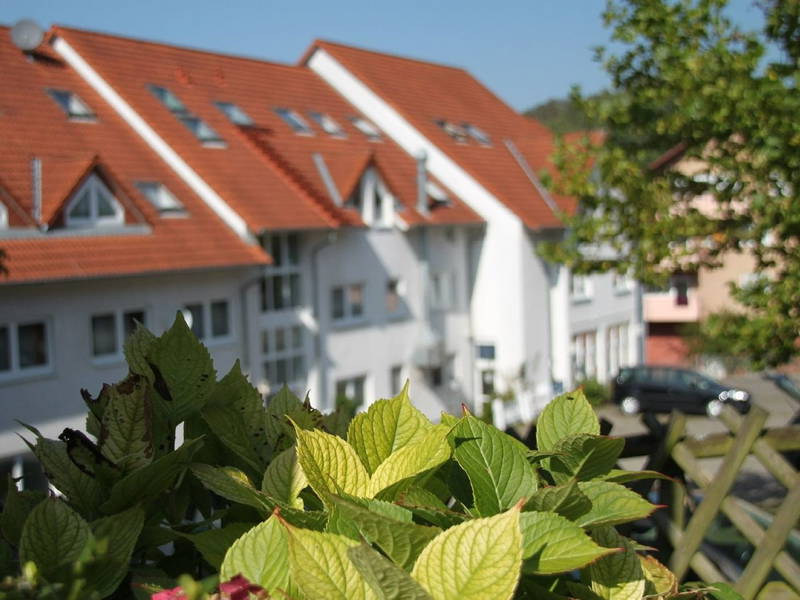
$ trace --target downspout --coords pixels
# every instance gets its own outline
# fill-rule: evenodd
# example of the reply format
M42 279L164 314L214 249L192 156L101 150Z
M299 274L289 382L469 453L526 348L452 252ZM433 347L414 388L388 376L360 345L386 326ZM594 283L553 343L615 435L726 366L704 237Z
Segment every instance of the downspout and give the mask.
M242 362L243 370L253 376L251 369L251 357L250 338L248 325L247 308L247 292L249 288L262 282L264 275L248 280L239 287L240 299L240 316L242 336Z
M37 226L42 227L41 221L42 217L42 166L41 159L37 157L33 157L31 161L32 185L32 202L33 200L32 215Z
M322 352L322 334L320 322L320 304L318 256L322 250L336 242L339 234L335 231L330 231L323 240L319 242L312 248L311 255L312 310L316 330L314 334L314 359L318 372L319 406L324 407L328 405L328 398L327 365L323 359Z
M427 166L426 168L427 155L424 150L417 155L417 199L416 208L419 213L426 217L429 216L430 212L428 205L427 182Z

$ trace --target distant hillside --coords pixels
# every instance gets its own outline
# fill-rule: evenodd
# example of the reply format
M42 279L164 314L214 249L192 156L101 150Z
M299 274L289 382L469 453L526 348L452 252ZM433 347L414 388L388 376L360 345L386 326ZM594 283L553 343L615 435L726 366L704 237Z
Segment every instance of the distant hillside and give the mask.
M535 118L550 128L553 132L561 134L594 128L597 124L592 122L571 100L567 99L553 99L525 111L524 115Z

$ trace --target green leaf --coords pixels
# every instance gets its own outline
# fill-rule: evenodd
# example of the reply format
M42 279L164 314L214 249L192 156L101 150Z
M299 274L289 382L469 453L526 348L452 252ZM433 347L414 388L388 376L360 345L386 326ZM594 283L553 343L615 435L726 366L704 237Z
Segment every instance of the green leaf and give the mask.
M563 483L573 478L580 481L597 478L607 474L611 471L624 447L625 442L623 438L615 438L585 434L576 434L562 439L557 443L555 448L557 455L547 460L549 467L545 465L549 470L557 483Z
M410 570L419 554L428 543L442 531L438 528L424 526L398 520L382 514L378 514L344 498L330 496L326 499L332 509L328 524L328 532L348 536L357 541L362 537L371 543L377 544L384 553L396 564L405 569Z
M515 508L495 516L471 520L446 530L429 543L419 556L412 571L412 577L422 585L435 600L463 600L510 599L519 579L522 560L521 536L519 523L520 512Z
M302 429L310 430L323 427L324 421L323 415L317 410L312 407L307 397L303 403L285 386L273 397L269 401L267 405L267 430L268 438L276 453L295 444L295 427Z
M613 469L602 478L606 481L622 484L628 483L634 481L646 479L653 479L672 480L672 478L657 472L649 470L637 471L628 471L616 469Z
M598 546L581 528L560 515L550 512L524 512L519 516L523 542L524 571L542 575L560 573L580 568L616 550Z
M607 547L624 548L621 552L604 557L589 566L586 573L592 590L599 596L605 600L640 600L645 592L645 578L639 558L632 547L631 542L619 534L611 527L600 527L592 531L592 536L597 543Z
M537 488L537 481L533 470L526 457L527 449L521 443L486 423L468 415L462 418L449 434L449 439L453 449L455 459L468 476L472 490L476 508L481 515L486 516L494 515L514 505L521 498L533 494Z
M581 492L576 481L572 480L568 483L558 486L552 486L541 488L534 493L525 505L524 510L529 511L548 511L557 513L573 521L590 510L592 505L588 497Z
M39 491L19 491L13 478L9 475L7 481L7 493L0 522L0 528L5 539L14 546L19 546L23 526L32 509L45 499L47 495Z
M443 529L456 525L464 521L466 517L463 513L452 511L433 493L423 488L417 486L413 486L399 493L396 503L411 511L416 516Z
M432 600L428 593L402 569L372 549L368 544L363 543L358 546L348 549L347 554L349 558L380 600Z
M66 444L62 442L39 437L34 448L34 453L41 464L44 472L51 484L67 497L68 502L85 515L94 515L106 498L108 493L105 487L99 482L82 471L73 463L68 454Z
M220 528L215 528L193 534L179 533L180 536L190 540L201 554L206 562L208 562L215 570L219 570L227 552L234 542L252 528L252 524L242 523L234 522L236 523L230 523Z
M203 408L207 401L215 385L216 375L210 355L205 347L198 341L184 321L182 314L178 311L173 326L149 347L148 355L150 366L156 376L156 387L166 401L165 406L169 414L170 422L176 424L184 421L187 417ZM164 389L159 389L158 381L163 381Z
M600 435L600 428L598 418L581 389L573 392L563 394L553 399L544 409L538 419L536 433L538 451L555 451L558 441L568 436L583 433L595 435Z
M355 416L348 429L347 440L353 447L369 473L374 473L380 464L397 450L415 441L433 425L410 401L408 395L408 382L395 398L379 400L370 406L366 412Z
M412 484L416 478L441 465L450 458L451 450L446 438L449 428L442 425L432 427L388 456L374 471L369 481L369 496L376 496L380 494L382 498L391 499L399 490Z
M91 529L98 547L103 547L103 551L99 553L98 559L87 570L88 579L92 588L102 597L106 597L114 592L128 573L131 557L144 524L145 514L141 507L135 506L123 512L97 520L91 524Z
M322 498L328 494L336 494L340 492L359 497L367 497L369 490L369 476L353 448L344 440L336 436L319 431L307 431L297 427L295 430L297 438L297 457L310 486Z
M275 515L271 515L267 520L252 528L236 540L230 547L225 555L220 571L221 581L229 580L239 573L250 581L264 588L271 594L281 596L278 590L289 591L289 566L288 539L286 529Z
M181 447L159 458L150 464L131 472L113 486L109 500L100 507L107 513L114 513L139 503L143 503L154 499L173 484L191 463L192 457L202 444L202 439L186 440Z
M108 388L106 405L101 419L101 430L98 442L101 454L123 471L131 471L151 463L153 456L152 433L151 429L152 409L149 399L146 394L147 384L145 379L135 376L131 376L121 383Z
M57 573L60 567L76 561L86 548L91 536L89 526L84 519L60 500L55 498L49 498L32 509L23 527L20 543L20 564L30 561L35 563L40 573L46 578L50 579Z
M237 360L231 369L216 386L202 412L202 416L216 436L221 440L224 445L234 452L260 475L268 463L271 453L271 447L267 433L267 416L260 393L249 382L243 373Z
M152 384L155 380L155 376L148 362L148 357L150 350L158 339L141 324L137 324L133 334L128 337L125 342L123 348L125 357L130 371L145 378Z
M357 542L339 535L288 527L289 561L292 579L298 586L305 597L332 600L372 600L378 597L347 555L349 549L358 546Z
M645 595L669 595L676 594L678 590L678 582L676 577L671 571L652 556L639 556L639 558L646 581Z
M283 451L273 459L265 471L261 486L262 491L286 505L301 509L303 508L303 502L299 495L302 490L308 486L308 481L297 459L295 447L291 447Z
M266 496L254 488L246 474L233 467L220 467L199 463L191 464L191 470L195 477L200 480L207 489L230 501L250 506L258 510L261 515L265 517L271 513L275 506Z
M576 518L575 522L583 527L596 527L602 525L616 525L641 519L650 515L657 507L634 492L616 483L595 480L595 481L582 482L578 484L580 490L590 501L592 505L590 510Z

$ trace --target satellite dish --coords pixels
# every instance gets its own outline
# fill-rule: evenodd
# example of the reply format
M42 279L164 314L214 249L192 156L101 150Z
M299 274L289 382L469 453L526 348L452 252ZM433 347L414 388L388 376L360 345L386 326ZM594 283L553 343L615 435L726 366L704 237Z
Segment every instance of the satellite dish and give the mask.
M32 20L28 19L23 19L16 23L11 30L11 35L13 43L22 50L27 52L33 50L39 46L43 40L44 36L44 31L39 25Z

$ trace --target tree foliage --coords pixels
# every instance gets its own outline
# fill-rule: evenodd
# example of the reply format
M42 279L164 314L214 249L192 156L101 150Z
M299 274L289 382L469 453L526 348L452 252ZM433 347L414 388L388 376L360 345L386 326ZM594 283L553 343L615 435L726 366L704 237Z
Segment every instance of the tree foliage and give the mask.
M582 272L614 269L631 273L644 282L662 284L674 272L719 267L727 255L744 253L754 258L756 278L732 284L731 293L743 309L714 316L702 333L710 340L720 333L737 341L732 350L748 357L758 367L785 363L800 352L797 342L800 322L800 142L800 94L797 89L800 78L800 4L795 0L767 0L761 4L765 14L764 31L742 31L725 16L726 0L609 0L604 17L618 51L597 50L597 59L612 78L612 94L599 98L583 98L577 89L572 96L590 118L603 124L606 135L603 144L582 143L561 146L556 159L559 176L556 187L580 199L581 213L567 219L570 230L564 243L543 247L545 254Z

